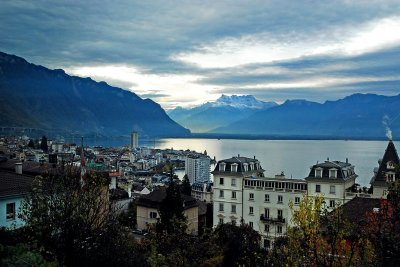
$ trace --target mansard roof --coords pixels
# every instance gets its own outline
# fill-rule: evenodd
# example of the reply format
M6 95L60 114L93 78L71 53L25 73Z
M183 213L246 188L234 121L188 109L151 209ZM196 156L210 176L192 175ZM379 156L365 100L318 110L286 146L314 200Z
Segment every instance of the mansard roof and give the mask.
M257 159L253 158L241 157L238 155L237 157L233 157L231 158L218 161L214 170L212 173L214 174L217 173L223 173L238 174L249 173L257 171L258 172L262 172L264 171L261 166L259 161ZM254 164L254 169L251 170L249 166L245 172L245 167L244 167L247 163L248 167L249 165ZM220 170L220 166L221 164L225 164L225 170L223 171ZM236 165L237 167L237 171L235 172L231 171L233 170L232 166L233 166Z
M311 167L309 175L305 178L306 180L315 179L324 180L328 179L331 181L333 181L332 177L330 177L330 170L336 169L337 170L336 177L335 179L342 180L354 179L358 176L354 171L354 166L346 161L347 162L336 161L332 161L326 160L325 162L319 163L316 164ZM322 171L322 176L320 177L316 177L316 169L321 169Z
M383 157L381 161L379 161L379 165L378 170L373 178L373 183L379 182L384 183L386 182L386 172L390 171L394 171L395 173L399 175L400 173L400 172L398 168L393 170L388 170L387 165L388 161L389 162L395 163L393 164L398 167L400 164L400 160L393 142L390 140L388 144Z

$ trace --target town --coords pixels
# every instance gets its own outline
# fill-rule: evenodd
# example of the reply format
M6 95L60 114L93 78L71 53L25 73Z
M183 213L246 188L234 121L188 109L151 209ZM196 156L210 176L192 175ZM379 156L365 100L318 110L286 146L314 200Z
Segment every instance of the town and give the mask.
M19 214L24 206L25 197L30 194L33 181L37 176L47 176L52 169L67 165L80 170L81 177L90 172L102 174L107 178L107 203L113 207L136 240L146 239L149 234L155 231L162 218L162 207L174 177L182 189L182 212L185 218L185 234L199 236L212 229L225 224L236 226L244 224L259 234L258 247L267 251L273 251L281 239L286 237L290 231L298 226L295 215L304 201L310 198L314 199L323 198L319 208L327 214L332 214L340 207L342 219L361 225L366 224L368 213L378 213L382 206L382 200L386 199L390 190L389 186L400 178L399 159L394 143L390 140L377 165L369 188L361 188L357 183L357 174L354 166L346 159L342 161L327 159L313 165L305 179L286 178L284 172L271 177L265 177L261 162L254 157L235 156L225 159L211 159L206 152L198 152L189 150L159 149L139 146L139 134L132 131L129 145L116 148L93 147L85 146L83 138L80 144L69 144L44 137L35 140L28 137L7 136L0 138L0 226L7 231L11 231L26 227L26 220ZM179 178L174 173L184 171L184 176ZM133 214L136 218L128 217L129 212Z

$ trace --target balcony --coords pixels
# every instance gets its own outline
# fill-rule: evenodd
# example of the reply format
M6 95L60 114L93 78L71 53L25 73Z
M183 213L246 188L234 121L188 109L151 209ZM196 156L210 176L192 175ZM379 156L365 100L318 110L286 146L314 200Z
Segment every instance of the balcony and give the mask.
M260 220L264 222L269 223L278 224L285 223L285 218L281 217L274 218L268 217L266 217L263 213L260 217Z

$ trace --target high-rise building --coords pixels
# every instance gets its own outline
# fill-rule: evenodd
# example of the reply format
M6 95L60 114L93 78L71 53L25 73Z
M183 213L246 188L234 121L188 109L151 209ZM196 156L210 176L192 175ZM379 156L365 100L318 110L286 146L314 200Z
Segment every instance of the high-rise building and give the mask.
M136 149L138 146L138 133L134 131L131 134L131 141L130 148L132 149Z
M191 184L195 183L196 182L209 182L210 180L210 164L211 160L208 156L200 154L198 154L188 155L185 161L185 172L187 175Z

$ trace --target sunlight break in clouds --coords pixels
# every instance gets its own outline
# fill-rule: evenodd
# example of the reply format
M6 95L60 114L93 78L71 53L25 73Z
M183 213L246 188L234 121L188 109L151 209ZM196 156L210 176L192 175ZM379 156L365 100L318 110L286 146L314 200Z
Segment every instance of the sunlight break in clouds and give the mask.
M189 105L198 104L202 104L205 99L211 100L217 97L212 91L219 88L215 86L202 85L195 83L202 77L197 75L171 74L147 74L140 72L138 68L130 66L101 65L103 66L88 66L67 68L65 72L82 77L90 77L98 81L108 81L111 85L124 87L128 84L130 91L134 91L137 95L150 96L154 99L166 109L175 107L177 97L179 97L179 102Z
M212 45L206 45L198 49L194 52L185 52L172 55L172 59L203 68L226 68L255 63L267 63L275 61L294 59L305 56L327 54L357 55L370 52L400 44L400 17L392 17L372 21L366 24L349 26L342 28L326 29L318 35L308 36L304 34L299 36L289 36L274 38L273 34L265 33L243 36L240 38L229 38L217 41Z

